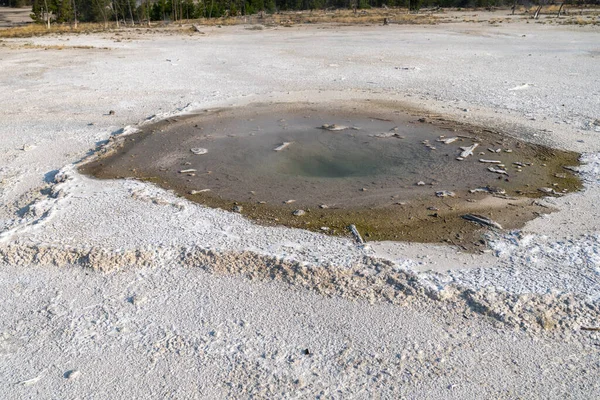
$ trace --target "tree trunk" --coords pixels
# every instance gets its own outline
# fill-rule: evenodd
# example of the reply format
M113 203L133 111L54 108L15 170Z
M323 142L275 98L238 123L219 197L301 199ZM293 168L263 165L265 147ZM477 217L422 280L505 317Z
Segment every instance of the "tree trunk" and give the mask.
M44 0L46 11L46 17L47 29L50 29L50 9L49 11L47 0Z
M135 25L134 19L132 11L131 2L130 0L127 0L129 8L129 10L131 21L132 26L136 26Z
M77 29L78 26L77 13L76 1L74 0L72 0L73 11L74 21L73 25L74 29Z

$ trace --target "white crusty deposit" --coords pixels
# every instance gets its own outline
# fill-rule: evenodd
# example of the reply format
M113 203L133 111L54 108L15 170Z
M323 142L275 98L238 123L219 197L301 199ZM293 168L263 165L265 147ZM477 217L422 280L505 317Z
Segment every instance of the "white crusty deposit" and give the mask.
M0 349L3 398L50 397L179 397L326 397L515 398L598 397L598 332L584 329L597 327L600 289L600 126L600 92L597 27L550 26L516 21L499 27L483 23L430 26L304 27L246 30L242 27L205 28L206 35L124 31L117 41L113 33L4 40L0 49L1 138L0 143ZM428 113L468 121L534 142L585 153L580 173L586 185L581 192L539 200L558 211L530 222L520 232L491 232L486 255L461 254L456 248L417 244L372 243L358 246L354 240L287 228L258 226L238 214L202 207L154 186L132 180L96 181L77 173L75 165L114 136L133 132L139 125L199 109L262 102L336 102L350 99L395 100ZM42 47L63 44L64 50Z

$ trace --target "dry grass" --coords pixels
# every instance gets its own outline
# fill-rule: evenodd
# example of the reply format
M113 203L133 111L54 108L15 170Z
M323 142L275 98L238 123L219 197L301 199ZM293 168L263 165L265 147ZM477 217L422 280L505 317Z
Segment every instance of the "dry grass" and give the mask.
M385 17L390 24L434 24L439 22L439 18L428 13L414 14L408 14L406 9L371 9L369 10L360 10L355 13L351 10L317 11L290 12L280 13L266 17L264 24L283 25L332 23L341 24L383 24Z
M416 14L407 12L407 9L391 8L374 8L367 10L359 10L355 13L348 9L311 11L282 12L275 14L265 14L263 18L257 15L180 21L172 23L153 22L151 27L144 25L133 26L121 25L118 29L115 23L109 23L106 27L102 24L82 23L76 28L69 25L53 24L49 30L43 24L31 24L24 26L0 29L0 38L17 38L41 36L52 34L84 34L117 30L127 31L143 29L147 33L154 32L159 33L164 32L190 34L189 24L208 26L254 25L253 29L259 30L259 26L278 26L289 27L302 24L333 24L352 25L383 24L385 18L391 24L432 24L461 21L474 23L485 22L492 24L499 24L505 22L511 22L509 18L498 17L487 20L483 20L472 14L475 10L468 10L462 15L452 15L443 13L460 11L455 9L424 11ZM576 25L600 25L600 21L597 17L600 13L599 9L587 7L583 9L574 7L567 7L567 17L563 16L556 23ZM519 7L516 14L522 17L527 14L530 19L535 10L531 8ZM541 14L549 15L556 15L559 6L551 5L543 8Z
M29 37L42 36L50 34L88 33L98 32L106 30L103 24L84 23L86 24L79 23L77 29L70 25L54 24L48 29L45 25L39 24L29 24L29 25L0 29L0 38L16 38ZM114 28L114 26L109 25L108 29Z

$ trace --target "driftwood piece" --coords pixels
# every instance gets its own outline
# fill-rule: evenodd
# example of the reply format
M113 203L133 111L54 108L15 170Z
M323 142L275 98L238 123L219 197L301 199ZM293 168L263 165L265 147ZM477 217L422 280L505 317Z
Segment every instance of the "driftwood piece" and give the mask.
M189 191L190 196L191 195L194 195L211 191L211 189L203 189L199 190L193 190Z
M583 327L583 325L580 329L584 331L600 331L600 327Z
M492 167L488 167L488 171L495 173L501 174L504 175L508 175L508 172L505 170L497 168Z
M462 151L460 155L460 157L464 159L465 158L471 155L473 155L473 151L479 146L479 143L474 143L473 145L466 147L460 147L460 148Z
M355 239L357 243L362 244L366 243L365 242L361 236L358 230L354 224L351 224L349 227L350 232L351 232Z
M331 124L324 124L319 128L322 129L330 131L341 131L345 130L350 129L350 127L341 125Z
M275 148L274 147L274 151L278 151L278 152L284 149L289 146L293 142L283 142L283 144Z
M486 217L480 215L474 214L466 214L462 216L463 219L480 224L481 225L482 225L499 229L502 229L502 226L498 223Z
M437 142L441 142L445 144L450 144L454 142L460 138L458 137L453 137L449 138L441 138L437 140Z

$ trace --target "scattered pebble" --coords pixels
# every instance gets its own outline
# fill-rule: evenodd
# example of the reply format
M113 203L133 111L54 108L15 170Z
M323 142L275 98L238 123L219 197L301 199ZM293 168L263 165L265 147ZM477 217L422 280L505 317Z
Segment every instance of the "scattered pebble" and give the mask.
M205 154L209 151L207 149L203 148L191 148L190 150L193 154L200 155Z
M320 206L319 204L319 208L324 209L328 209L329 207L329 206L325 204L321 204Z
M421 181L420 181L415 184L418 186L424 186L425 184L425 182Z
M296 200L291 199L283 202L285 203L283 204L290 204L296 202Z
M233 208L233 211L239 213L241 213L243 209L243 207L239 205L235 205Z
M294 213L291 213L295 216L302 216L306 214L307 213L303 210L299 209L292 212Z

